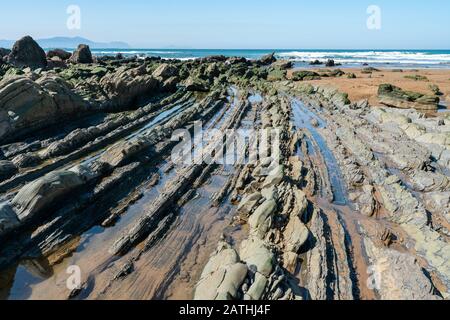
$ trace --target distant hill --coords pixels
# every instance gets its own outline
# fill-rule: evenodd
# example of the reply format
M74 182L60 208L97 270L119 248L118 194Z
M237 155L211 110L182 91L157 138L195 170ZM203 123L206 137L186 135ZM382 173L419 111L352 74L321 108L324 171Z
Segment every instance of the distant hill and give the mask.
M36 40L42 48L49 49L55 48L74 49L80 44L85 44L89 45L91 49L110 49L114 48L127 49L131 47L125 42L110 42L104 43L100 42L96 42L80 37L51 37L53 38L41 39ZM16 40L0 40L0 47L11 48Z

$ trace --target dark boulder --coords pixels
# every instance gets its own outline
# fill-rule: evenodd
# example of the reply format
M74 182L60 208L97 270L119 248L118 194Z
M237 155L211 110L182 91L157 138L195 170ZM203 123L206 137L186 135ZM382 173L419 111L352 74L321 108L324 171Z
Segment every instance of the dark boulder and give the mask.
M266 55L262 57L259 61L259 64L264 65L269 65L277 61L277 59L275 57L275 53L271 53L271 54Z
M48 51L47 56L48 59L53 59L51 58L57 57L61 59L62 61L67 60L71 57L71 53L66 51L62 49L56 49Z
M318 60L313 60L315 61L312 61L308 64L313 65L321 65L324 63Z
M89 64L94 62L93 59L91 51L88 45L80 44L77 49L74 52L70 58L70 61L74 63Z
M15 43L10 54L8 55L7 62L17 67L29 67L33 69L41 68L45 68L47 65L47 61L45 52L30 36L26 36L19 40Z
M336 65L334 60L333 59L329 59L326 63L326 67L334 67Z
M297 71L292 74L292 80L295 81L316 80L322 79L318 73L311 71L305 70L301 70L303 71Z

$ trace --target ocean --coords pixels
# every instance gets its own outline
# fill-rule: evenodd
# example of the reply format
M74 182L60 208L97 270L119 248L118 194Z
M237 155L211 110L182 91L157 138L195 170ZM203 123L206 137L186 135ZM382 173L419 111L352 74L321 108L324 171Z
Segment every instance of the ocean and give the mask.
M450 50L301 50L297 49L281 50L237 50L233 49L221 50L216 49L212 50L206 49L92 49L93 54L100 56L121 53L127 56L131 56L136 55L143 58L148 56L169 59L189 60L214 55L237 56L242 56L251 59L257 59L268 53L275 52L276 56L281 59L285 59L293 61L297 67L309 67L309 63L314 60L325 61L332 58L337 63L341 63L343 67L358 67L364 64L376 67L393 68L429 68L450 69Z

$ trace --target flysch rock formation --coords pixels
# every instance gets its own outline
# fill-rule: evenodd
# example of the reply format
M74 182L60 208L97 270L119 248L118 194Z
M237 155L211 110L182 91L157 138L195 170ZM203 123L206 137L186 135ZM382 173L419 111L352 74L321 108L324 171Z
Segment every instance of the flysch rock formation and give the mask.
M434 109L434 100L387 86L380 91L381 106L371 106L368 101L350 102L348 95L333 88L306 84L304 80L345 75L341 69L327 69L317 73L295 71L292 80L285 78L291 63L277 60L273 53L253 62L239 57L215 56L189 61L128 57L93 57L88 46L80 45L73 54L60 49L45 53L30 37L24 37L9 51L1 51L0 80L0 299L178 299L221 300L331 300L378 299L437 300L450 298L450 136L450 121L445 115L427 116L420 112ZM226 130L250 131L277 132L277 147L255 135L248 136L247 142L234 145L245 156L257 144L263 156L229 165L220 165L221 153L231 147L223 143ZM196 138L174 158L173 153L185 133L194 133L200 120L204 128L216 132L201 145L206 161L176 162L196 158L191 152L200 146ZM66 289L66 265L78 265L82 270L82 286L73 290ZM21 290L31 279L34 285L28 290Z

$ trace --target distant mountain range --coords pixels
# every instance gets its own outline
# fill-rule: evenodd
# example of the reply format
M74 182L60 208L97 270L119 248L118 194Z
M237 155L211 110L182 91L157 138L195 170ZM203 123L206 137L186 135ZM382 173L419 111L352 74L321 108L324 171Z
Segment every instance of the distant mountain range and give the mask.
M91 49L116 49L114 48L126 49L130 48L129 44L122 42L109 42L105 43L92 41L85 38L79 37L51 37L53 38L39 39L35 39L42 48L48 49L57 48L70 49L74 49L80 44L84 44L89 45ZM8 48L12 48L12 47L16 40L0 40L0 47Z

